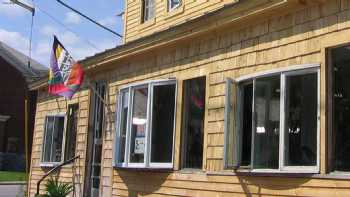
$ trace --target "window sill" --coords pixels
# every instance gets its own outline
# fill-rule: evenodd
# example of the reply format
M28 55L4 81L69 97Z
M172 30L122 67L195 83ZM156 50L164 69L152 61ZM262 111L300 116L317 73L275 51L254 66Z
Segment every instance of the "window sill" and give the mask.
M310 173L293 173L289 172L279 173L257 172L253 173L254 172L240 171L235 171L237 172L229 171L224 171L220 172L209 172L205 173L208 175L223 176L235 176L256 177L275 177L296 178L303 178L324 179L345 180L350 180L350 172L344 173L332 173L328 174Z
M182 169L181 169L177 172L184 174L204 174L207 172L201 169L189 168L184 168Z
M57 162L46 162L44 163L40 163L40 167L45 168L53 168L59 165L61 163Z
M181 5L181 6L174 8L170 10L167 10L165 16L165 20L167 20L175 16L182 14L184 11L184 5Z
M154 25L156 21L155 17L153 17L153 18L146 21L142 23L140 23L138 30L140 31L144 29Z
M169 172L169 173L174 171L173 168L151 168L147 167L149 168L137 167L129 167L115 166L114 169L119 170L127 171L142 172Z
M300 168L302 169L295 169L291 170L289 169L284 170L266 169L257 169L253 170L249 169L238 169L237 172L240 173L258 173L256 174L263 173L280 174L297 174L318 174L319 172L319 170L315 169L304 169Z

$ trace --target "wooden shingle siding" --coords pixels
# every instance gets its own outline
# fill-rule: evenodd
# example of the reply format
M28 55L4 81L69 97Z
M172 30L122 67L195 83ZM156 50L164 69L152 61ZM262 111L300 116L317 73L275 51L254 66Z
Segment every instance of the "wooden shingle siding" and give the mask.
M78 122L76 144L76 155L80 155L80 159L76 161L75 166L77 171L74 173L72 164L68 166L63 167L57 174L61 181L72 182L72 176L73 174L77 177L75 178L77 190L78 188L78 184L77 180L80 178L80 182L83 182L85 167L86 144L88 124L89 98L89 90L83 90L79 92L70 100L65 100L64 98L56 97L49 96L46 89L39 92L37 108L35 127L34 131L33 144L29 186L30 196L34 196L36 192L36 187L37 181L50 169L47 169L40 167L40 161L42 152L44 129L45 116L60 113L66 113L67 105L72 104L78 103L79 105ZM43 181L41 185L40 191L43 192L45 181ZM81 177L78 177L79 173Z
M156 0L154 24L146 25L141 23L141 0L126 0L126 15L127 19L125 25L125 43L136 39L168 28L182 23L218 9L222 7L226 4L234 3L240 1L238 0L183 0L182 5L178 8L169 12L168 13L167 6L168 0Z
M248 196L350 196L349 181L343 180L307 178L267 177L249 177L225 174L227 170L223 170L224 111L225 77L235 78L256 72L294 65L308 64L312 63L321 64L322 93L325 91L324 70L325 47L330 46L325 41L332 43L331 39L336 40L339 35L348 35L350 24L349 8L345 8L349 1L328 1L324 4L309 7L279 16L274 16L267 18L261 22L247 25L243 28L235 29L217 32L213 35L207 34L185 43L180 43L173 47L156 51L154 56L148 54L147 59L157 58L156 64L148 66L143 63L146 59L141 57L139 61L130 61L130 66L136 67L128 69L138 72L131 75L126 74L117 81L111 83L117 90L119 86L138 81L168 77L175 77L180 81L201 72L207 76L209 88L209 97L207 101L206 133L207 139L205 148L206 152L206 164L203 170L211 172L224 172L222 176L176 171L172 173L140 172L129 170L114 170L113 196ZM325 146L325 140L321 138L321 174L326 173L324 158ZM321 100L321 125L325 125L324 96ZM321 126L321 133L325 132L325 127ZM345 40L350 42L350 37ZM114 98L118 95L110 95ZM182 132L178 128L176 132ZM180 148L176 145L176 149Z
M326 155L326 48L350 42L350 0L332 0L316 5L305 4L292 10L284 10L263 18L256 18L244 23L215 30L159 48L154 49L116 61L110 61L108 67L103 70L96 69L87 73L97 80L104 79L108 85L111 114L107 120L103 146L101 189L103 196L128 196L132 197L145 196L225 197L230 196L316 196L320 197L339 196L350 196L350 181L327 177ZM236 174L224 168L224 127L225 81L226 77L235 78L262 71L302 64L320 64L321 96L320 111L321 115L320 176L296 178L291 175L270 175ZM178 82L175 141L174 171L164 172L112 168L115 125L115 111L118 93L121 87L132 83L155 79L169 78L174 76ZM183 80L200 76L206 76L207 85L205 123L204 159L202 171L181 171L180 166L181 110L182 106L182 92ZM59 106L54 98L43 95L38 99L37 113L33 146L33 155L30 184L31 196L33 196L36 182L44 173L39 166L43 133L44 116L48 113L60 111L59 107L65 109L65 100L58 99ZM174 16L174 23L157 18L153 27L145 28L144 32L138 32L139 0L127 0L127 16L126 40L130 41L185 20L185 16L181 14ZM86 89L75 96L72 102L79 102L79 133L77 137L82 169L84 171L88 123L89 93ZM213 10L231 1L194 1L185 1L184 13L190 18L199 16L198 10L205 11ZM62 179L70 180L69 169L62 170ZM157 17L164 17L164 7L157 6ZM161 5L165 4L166 0L156 0Z

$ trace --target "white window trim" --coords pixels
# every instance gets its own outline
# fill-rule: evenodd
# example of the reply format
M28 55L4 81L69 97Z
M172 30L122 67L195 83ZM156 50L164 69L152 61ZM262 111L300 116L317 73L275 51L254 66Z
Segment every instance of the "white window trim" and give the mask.
M299 70L293 71L285 72L281 74L281 87L283 87L281 91L280 114L280 132L280 145L279 157L283 159L280 159L280 171L299 172L304 172L317 173L319 172L320 160L320 69L318 68L310 68L308 69ZM287 166L284 164L285 158L284 150L285 144L285 139L284 141L285 135L285 112L284 114L285 108L285 103L286 99L285 88L286 77L289 76L295 76L307 74L311 74L312 73L316 73L317 75L317 136L317 151L316 166Z
M127 120L128 127L127 131L128 135L127 135L126 140L125 147L126 145L128 151L127 158L125 161L127 161L127 166L131 168L141 168L146 167L148 154L149 154L149 146L148 148L149 137L150 109L150 101L151 93L150 84L151 83L147 84L136 86L130 89L129 96L130 105L129 106L131 113L128 113L128 122ZM147 87L147 95L148 93L147 100L147 111L146 109L147 119L145 133L145 139L144 156L143 163L134 163L130 162L130 150L131 146L130 139L131 130L130 127L132 123L130 120L132 120L133 105L134 97L134 93L135 89L141 88L145 88L143 87Z
M58 165L62 162L62 160L64 157L65 137L67 120L66 115L65 113L58 113L56 114L49 114L45 116L44 130L43 141L42 150L40 158L40 162L39 166L42 167L54 167ZM62 142L61 147L62 145L61 152L61 158L59 162L51 162L43 161L43 156L45 148L46 142L45 137L46 139L46 134L47 130L45 129L47 128L46 119L49 117L63 117L64 119L64 124L62 136Z
M130 168L138 168L161 169L169 169L173 168L174 163L175 145L175 137L176 115L177 84L176 78L170 78L168 79L152 80L130 84L125 86L122 86L119 91L118 98L116 122L117 126L116 127L113 155L114 156L113 163L113 167ZM173 142L172 151L172 161L169 163L156 163L150 161L151 155L151 130L152 116L152 110L153 87L161 85L169 85L174 83L175 87L174 122L172 141ZM130 163L130 149L131 145L130 138L130 129L133 104L133 95L134 89L143 86L148 88L147 111L147 120L145 134L145 144L144 163ZM123 163L118 163L120 148L119 144L121 128L121 114L122 104L121 93L126 91L129 94L128 99L128 107L126 133L124 159Z
M304 65L299 65L291 66L284 68L275 69L267 71L260 72L240 77L235 80L238 84L247 80L252 80L253 84L253 98L255 93L255 79L270 76L279 75L281 81L280 88L281 86L280 105L280 124L279 147L279 169L253 169L253 163L250 164L250 166L242 166L250 169L244 168L238 168L247 171L255 173L319 173L320 169L320 68L320 64L306 64ZM284 151L284 144L285 146L284 137L285 136L284 129L284 121L285 115L284 111L285 97L285 76L293 76L297 75L308 74L309 73L317 73L317 81L318 85L317 92L317 151L316 166L285 166L284 163L285 158ZM252 128L251 150L252 150L251 158L251 162L253 162L254 138L254 128ZM237 120L236 124L240 124L241 117L240 113L236 116L238 120ZM236 97L240 97L240 88L237 88L238 92ZM236 98L240 101L242 99ZM238 135L242 135L240 130L240 134ZM254 106L254 99L253 104Z
M170 12L182 6L182 2L183 4L182 0L181 1L179 4L173 7L171 7L172 0L168 0L167 2L168 4L167 8L168 6L168 12Z
M6 122L9 118L10 120L10 116L0 115L0 122Z
M287 72L301 70L315 68L319 68L320 66L320 64L305 64L301 65L294 65L281 68L278 68L270 70L258 72L251 74L246 75L239 77L236 79L235 80L237 83L243 81L255 78L258 78L271 75L275 75L275 74Z

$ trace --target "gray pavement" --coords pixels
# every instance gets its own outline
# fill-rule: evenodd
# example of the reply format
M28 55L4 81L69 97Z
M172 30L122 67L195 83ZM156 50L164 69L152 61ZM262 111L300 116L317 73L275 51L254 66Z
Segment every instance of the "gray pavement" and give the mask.
M25 195L26 185L22 184L16 184L18 185L12 184L0 184L0 197L24 197Z

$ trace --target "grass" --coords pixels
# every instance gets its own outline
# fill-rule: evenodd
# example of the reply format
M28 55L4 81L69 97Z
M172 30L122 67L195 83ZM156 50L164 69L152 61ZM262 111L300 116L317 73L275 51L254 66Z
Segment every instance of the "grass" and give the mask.
M0 182L8 182L21 181L25 181L26 179L26 173L24 172L16 172L4 171L0 171Z

